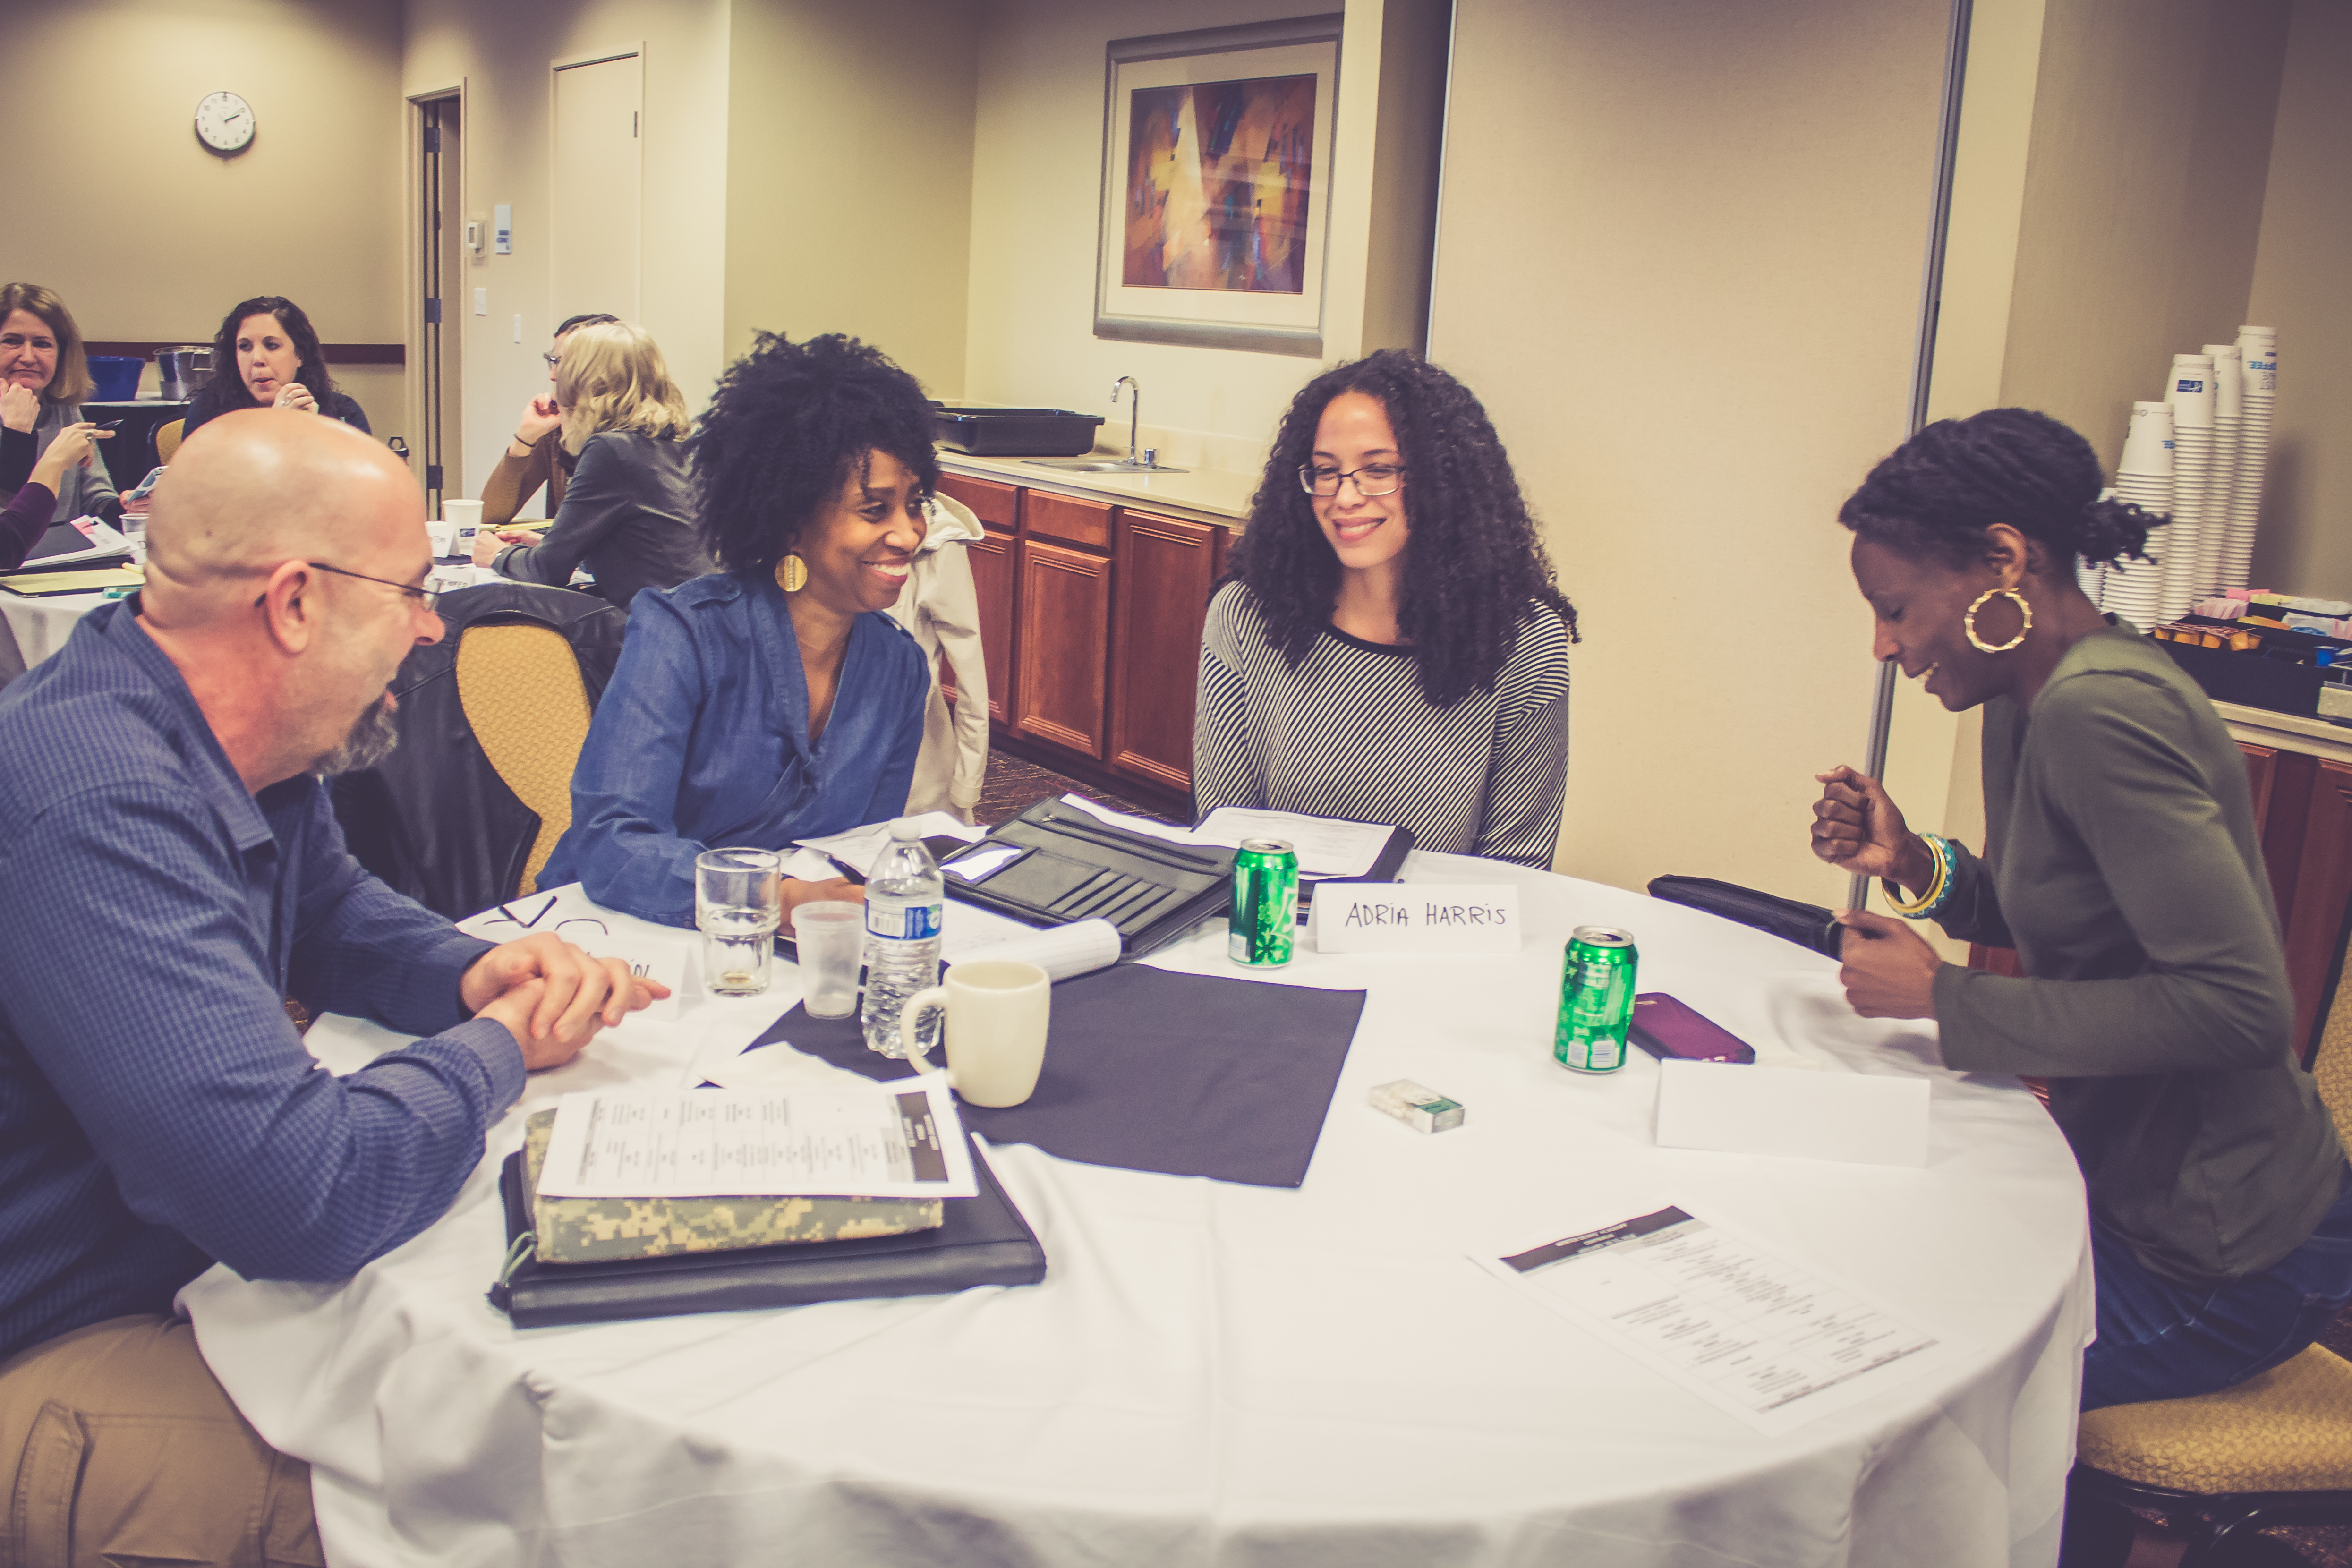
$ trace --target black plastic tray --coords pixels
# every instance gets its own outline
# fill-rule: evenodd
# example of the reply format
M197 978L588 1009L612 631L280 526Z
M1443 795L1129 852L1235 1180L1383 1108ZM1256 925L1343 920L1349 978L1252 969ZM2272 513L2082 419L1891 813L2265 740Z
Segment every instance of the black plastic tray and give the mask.
M937 437L942 444L971 455L1067 457L1084 455L1093 449L1096 429L1105 422L1102 416L1051 408L969 408L935 405Z

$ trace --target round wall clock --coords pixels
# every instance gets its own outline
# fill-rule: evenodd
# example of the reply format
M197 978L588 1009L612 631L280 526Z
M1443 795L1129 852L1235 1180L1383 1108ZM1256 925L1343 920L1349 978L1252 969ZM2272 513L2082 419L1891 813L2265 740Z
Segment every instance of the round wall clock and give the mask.
M194 129L205 145L218 154L233 155L245 150L251 143L256 129L252 108L238 93L224 90L211 93L200 100L194 115Z

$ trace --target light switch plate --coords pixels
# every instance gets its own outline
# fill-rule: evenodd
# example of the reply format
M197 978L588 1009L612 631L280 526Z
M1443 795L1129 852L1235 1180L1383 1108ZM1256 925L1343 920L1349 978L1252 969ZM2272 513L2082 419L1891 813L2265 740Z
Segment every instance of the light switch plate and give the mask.
M488 312L488 288L476 288L474 291L474 313L478 316L486 316Z

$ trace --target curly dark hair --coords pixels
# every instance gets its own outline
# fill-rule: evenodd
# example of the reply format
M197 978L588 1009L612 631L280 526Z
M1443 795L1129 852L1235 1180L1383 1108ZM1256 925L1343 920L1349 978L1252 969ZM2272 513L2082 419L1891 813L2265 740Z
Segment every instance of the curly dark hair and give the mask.
M2148 530L2168 520L2126 502L2102 499L2105 473L2089 443L2073 428L2042 413L2011 406L1929 424L1876 465L1839 511L1839 521L1860 536L1912 556L1927 554L1950 567L1966 567L1983 557L1987 527L2005 521L2050 552L2053 571L2065 574L2078 556L2093 564L2147 555Z
M1297 475L1310 459L1325 406L1344 393L1361 393L1381 402L1395 432L1405 474L1409 531L1397 627L1415 654L1419 684L1429 701L1444 708L1494 683L1516 646L1517 628L1531 599L1554 609L1577 641L1577 615L1563 595L1502 444L1478 399L1449 373L1408 351L1391 348L1325 372L1298 393L1282 420L1243 531L1229 559L1225 580L1244 583L1256 602L1273 644L1296 666L1330 623L1341 570Z
M843 334L826 334L796 344L777 334L761 332L751 350L725 372L688 447L701 499L701 539L724 570L753 581L769 578L813 518L835 499L852 470L873 452L887 452L916 476L927 499L938 489L934 410L918 382L876 348Z
M254 315L267 314L275 317L297 349L299 367L295 379L305 386L323 411L338 391L330 374L318 335L303 310L284 297L262 296L241 301L226 315L213 341L213 375L194 399L188 415L196 423L219 414L259 405L248 392L237 367L236 339L241 323Z

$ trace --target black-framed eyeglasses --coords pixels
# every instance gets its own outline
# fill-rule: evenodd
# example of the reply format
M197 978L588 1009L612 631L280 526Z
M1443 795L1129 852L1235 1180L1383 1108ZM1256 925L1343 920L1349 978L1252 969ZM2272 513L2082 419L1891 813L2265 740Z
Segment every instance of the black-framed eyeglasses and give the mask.
M420 599L427 610L437 610L438 591L417 584L402 583L375 577L315 561L305 561L305 564L312 569L392 587L402 593ZM266 591L254 601L255 608L266 604Z
M558 900L558 895L551 893L546 895L544 902L525 920L510 905L503 903L498 906L498 916L484 923L495 925L502 921L515 924L525 929L534 928L555 906Z
M1402 466L1383 464L1368 465L1349 472L1312 464L1301 466L1297 471L1303 491L1317 498L1336 498L1342 482L1353 480L1360 495L1367 499L1391 494L1400 488L1405 470Z
M558 367L561 362L561 353L556 352L545 352L541 357L551 369Z

